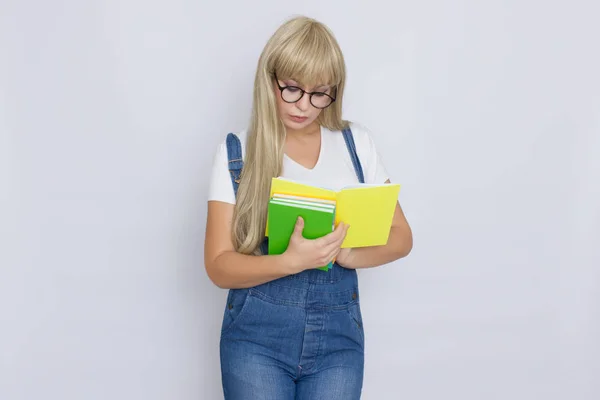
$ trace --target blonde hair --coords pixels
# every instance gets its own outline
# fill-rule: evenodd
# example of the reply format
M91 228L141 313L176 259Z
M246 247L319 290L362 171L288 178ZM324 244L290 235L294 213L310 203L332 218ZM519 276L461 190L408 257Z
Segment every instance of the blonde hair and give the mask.
M342 119L342 101L346 76L345 63L341 50L331 31L323 24L311 18L300 16L289 20L279 27L266 44L259 59L255 77L252 111L245 151L244 164L239 186L233 220L232 239L237 251L244 254L261 254L260 243L264 241L271 179L281 175L286 131L284 125L278 115L277 102L274 90L274 71L279 79L294 79L308 85L325 83L336 87L336 101L320 113L317 123L331 130L341 130L349 124Z

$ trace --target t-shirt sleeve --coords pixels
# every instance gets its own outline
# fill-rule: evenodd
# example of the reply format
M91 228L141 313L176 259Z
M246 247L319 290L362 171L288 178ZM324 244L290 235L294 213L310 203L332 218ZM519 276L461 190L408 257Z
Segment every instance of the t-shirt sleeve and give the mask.
M365 179L365 183L380 184L385 182L390 178L382 158L378 150L372 135L370 131L362 126L356 125L352 127L353 132L357 133L356 143L357 151L362 166Z
M217 146L216 152L213 158L213 164L209 184L208 197L208 201L219 201L234 204L236 204L234 190L232 185L231 176L228 167L227 149L225 140Z

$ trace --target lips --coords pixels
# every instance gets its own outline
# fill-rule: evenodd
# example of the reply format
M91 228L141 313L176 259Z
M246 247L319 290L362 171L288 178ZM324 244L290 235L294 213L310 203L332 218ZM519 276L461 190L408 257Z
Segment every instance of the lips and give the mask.
M304 117L296 116L291 115L290 117L293 121L297 122L301 122L305 121L308 117Z

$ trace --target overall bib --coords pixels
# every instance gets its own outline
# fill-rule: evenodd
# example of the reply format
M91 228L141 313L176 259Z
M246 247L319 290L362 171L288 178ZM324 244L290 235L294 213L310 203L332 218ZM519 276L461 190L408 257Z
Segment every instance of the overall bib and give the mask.
M335 263L330 271L308 270L278 279L250 288L229 290L223 318L220 342L220 355L223 389L226 400L349 400L360 399L363 380L364 356L364 334L360 307L357 274L355 270L344 268ZM240 141L234 134L228 134L227 141L229 164L234 190L236 194L243 165ZM351 131L345 128L342 132L355 169L358 181L364 184L364 175L357 154ZM267 247L263 242L263 254Z

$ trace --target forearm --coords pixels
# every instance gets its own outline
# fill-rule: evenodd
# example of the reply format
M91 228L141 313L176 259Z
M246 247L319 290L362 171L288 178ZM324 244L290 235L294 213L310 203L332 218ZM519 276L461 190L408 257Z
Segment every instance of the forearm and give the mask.
M390 236L386 245L351 249L347 259L343 264L343 267L351 269L368 268L377 267L407 256L410 252L412 248L412 235L410 231L405 228L393 227L390 232Z
M213 261L207 264L207 270L209 277L215 284L221 288L246 288L262 284L266 282L286 276L293 272L285 255L267 255L261 256L247 255L232 251L226 251L217 256Z

